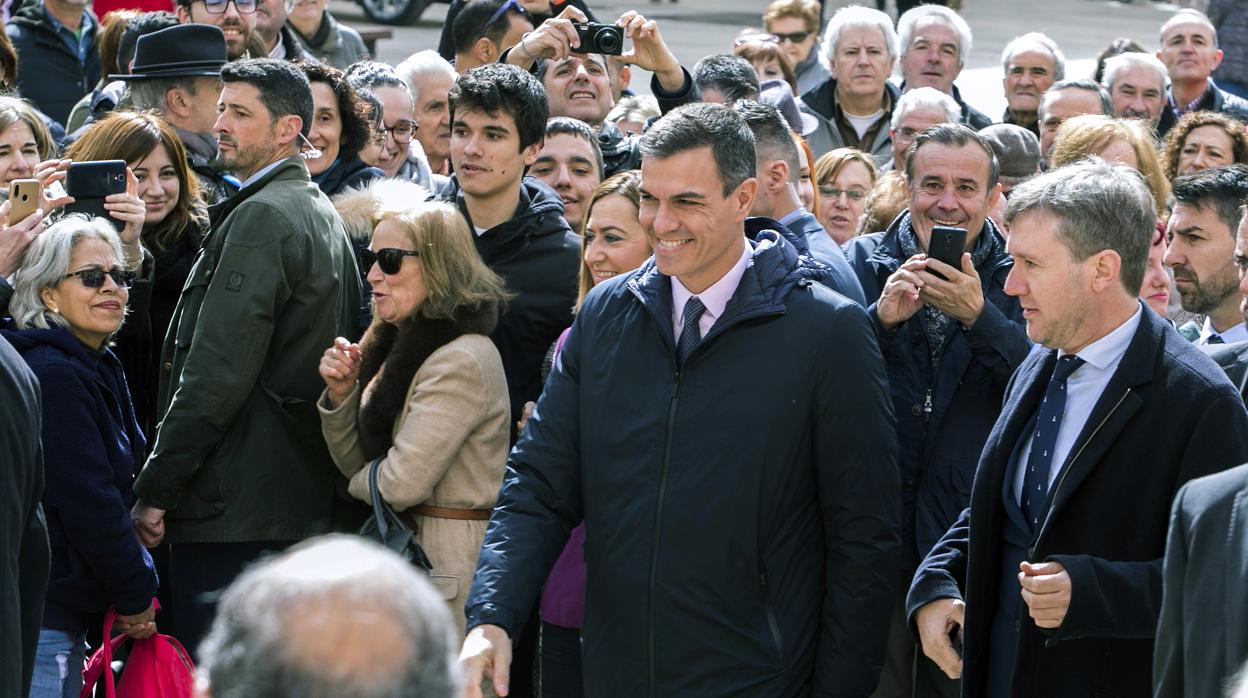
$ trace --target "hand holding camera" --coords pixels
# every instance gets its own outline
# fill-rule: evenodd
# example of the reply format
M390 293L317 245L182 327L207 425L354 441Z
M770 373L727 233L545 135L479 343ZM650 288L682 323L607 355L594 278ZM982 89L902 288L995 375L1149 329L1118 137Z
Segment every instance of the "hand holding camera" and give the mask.
M545 21L532 32L526 33L519 43L510 50L506 61L528 70L537 59L561 60L568 57L580 44L579 35L574 26L575 23L587 24L588 18L576 7L569 5L560 14Z

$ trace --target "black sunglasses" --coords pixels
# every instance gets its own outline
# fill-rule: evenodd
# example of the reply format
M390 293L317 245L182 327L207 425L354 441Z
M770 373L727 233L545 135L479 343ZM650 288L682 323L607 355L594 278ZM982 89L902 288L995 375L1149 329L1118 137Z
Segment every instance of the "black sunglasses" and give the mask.
M131 288L136 280L136 273L116 268L107 271L97 268L90 268L67 274L62 278L78 277L84 287L89 288L99 288L103 286L106 274L121 288Z
M404 257L420 257L420 252L395 248L386 248L375 251L365 248L360 253L360 257L365 276L374 264L378 265L383 274L392 275L399 273Z

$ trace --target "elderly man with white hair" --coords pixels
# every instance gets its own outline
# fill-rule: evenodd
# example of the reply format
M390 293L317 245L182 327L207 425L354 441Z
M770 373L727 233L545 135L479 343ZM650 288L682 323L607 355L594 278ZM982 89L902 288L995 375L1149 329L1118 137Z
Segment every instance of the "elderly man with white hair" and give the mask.
M903 80L901 87L903 92L920 87L934 88L952 97L959 107L959 122L978 130L993 123L991 118L968 105L962 98L954 82L962 70L972 47L972 32L966 21L956 12L942 5L921 5L904 13L897 22L900 47L900 67Z
M448 94L457 77L454 67L434 50L424 50L411 55L396 67L396 72L410 87L415 105L414 115L419 126L410 146L412 153L408 159L420 160L415 151L421 150L433 174L449 175L450 141L450 122Z
M1001 122L1022 126L1040 137L1038 112L1042 96L1056 82L1064 79L1065 67L1065 56L1053 40L1040 32L1031 32L1011 40L1002 52L1003 84L1007 106Z
M832 77L802 96L802 109L818 119L818 127L806 137L816 157L839 147L850 147L872 154L881 166L891 158L890 120L901 90L887 81L898 56L898 38L890 17L883 12L859 6L850 6L837 11L828 23L820 51L828 62Z
M1114 109L1114 116L1122 118L1135 118L1149 120L1155 127L1166 104L1166 97L1169 79L1165 65L1156 57L1146 53L1128 52L1106 59L1101 85L1109 92Z
M961 111L954 98L932 87L918 87L905 92L898 101L892 117L890 135L892 142L893 160L883 168L905 171L908 151L915 138L929 128L941 123L960 123Z
M1156 55L1167 68L1171 84L1165 108L1158 123L1158 134L1163 137L1187 112L1203 110L1224 113L1241 121L1248 121L1248 101L1220 89L1210 77L1222 62L1223 52L1218 45L1217 31L1207 15L1192 9L1182 9L1162 25L1160 35L1160 48Z

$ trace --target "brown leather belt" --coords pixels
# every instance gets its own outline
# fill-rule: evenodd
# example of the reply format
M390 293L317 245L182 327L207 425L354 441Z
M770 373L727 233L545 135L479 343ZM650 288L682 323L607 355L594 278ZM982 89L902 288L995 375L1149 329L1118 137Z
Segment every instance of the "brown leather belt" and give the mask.
M489 520L492 509L465 509L438 507L426 505L419 505L407 509L408 514L444 519L479 521L485 521Z

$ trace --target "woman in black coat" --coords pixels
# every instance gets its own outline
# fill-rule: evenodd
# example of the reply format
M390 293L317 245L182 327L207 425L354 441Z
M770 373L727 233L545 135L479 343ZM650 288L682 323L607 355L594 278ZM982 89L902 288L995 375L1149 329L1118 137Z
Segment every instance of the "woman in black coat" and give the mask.
M313 180L328 197L350 188L359 188L374 180L385 176L381 169L367 165L358 155L373 136L369 106L348 83L341 71L328 65L300 62L298 66L308 78L311 85L313 98L313 117L306 143L311 147L304 153L309 171ZM318 151L320 156L310 157Z

